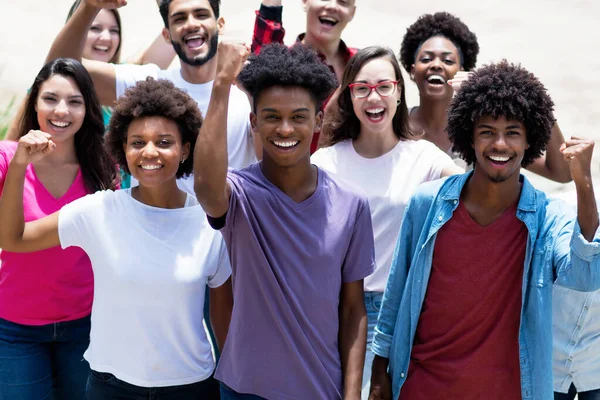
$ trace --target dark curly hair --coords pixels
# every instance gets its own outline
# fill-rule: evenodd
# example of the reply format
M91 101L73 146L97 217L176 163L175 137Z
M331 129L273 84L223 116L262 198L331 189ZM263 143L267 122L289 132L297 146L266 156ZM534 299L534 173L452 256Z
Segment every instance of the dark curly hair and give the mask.
M457 152L469 164L473 164L476 159L475 152L472 146L473 140L474 126L478 119L488 116L495 118L504 117L509 120L519 121L524 124L526 131L526 136L529 147L525 152L521 165L524 167L530 164L543 153L550 137L552 127L555 121L553 113L554 104L542 83L532 74L520 66L504 61L499 63L487 65L475 71L456 93L448 111L448 123L447 130L449 137L453 144L453 151Z
M104 126L101 108L92 80L87 70L78 61L68 58L58 58L47 63L40 71L36 77L25 100L24 110L19 123L18 134L19 138L25 135L31 130L39 130L40 126L36 109L36 105L42 84L55 75L70 78L74 81L82 95L85 108L85 114L82 126L74 137L75 151L80 167L85 186L89 193L93 193L97 191L115 188L118 180L114 161L104 147Z
M388 60L392 66L395 72L395 79L398 80L397 87L401 94L400 99L401 103L397 108L392 123L395 135L400 139L404 139L409 138L408 119L408 111L406 106L404 81L399 64L392 50L384 47L374 46L359 50L350 60L345 69L340 88L340 94L338 100L338 110L332 118L331 125L331 131L328 135L327 144L330 146L347 139L356 139L360 132L361 123L354 111L349 85L355 81L356 77L366 63L375 59L384 58Z
M124 145L127 141L128 128L133 120L140 117L161 116L174 121L177 125L183 144L190 143L191 152L189 156L180 166L175 177L180 178L191 174L193 170L193 151L203 120L197 104L188 94L174 86L172 82L165 80L155 80L149 77L145 81L141 81L126 91L115 103L106 138L106 145L124 171L130 174L125 154Z
M479 47L476 35L458 18L446 12L439 12L434 14L426 14L419 17L417 21L408 28L405 34L401 45L400 56L400 61L407 72L411 72L411 67L415 62L415 58L419 49L424 42L430 38L436 36L443 36L452 42L457 48L460 54L461 66L465 71L469 71L475 67L479 51Z
M161 0L159 6L159 11L163 20L165 27L169 29L169 23L168 19L169 13L169 7L173 0ZM220 14L220 6L221 0L209 0L209 3L213 11L215 18L219 18Z
M253 99L253 109L256 110L256 106L259 95L266 89L276 86L295 86L307 89L315 102L317 112L321 109L324 102L336 87L337 83L334 73L320 60L315 52L306 46L299 44L290 47L276 42L263 47L258 55L254 55L249 58L249 62L241 71L237 79Z

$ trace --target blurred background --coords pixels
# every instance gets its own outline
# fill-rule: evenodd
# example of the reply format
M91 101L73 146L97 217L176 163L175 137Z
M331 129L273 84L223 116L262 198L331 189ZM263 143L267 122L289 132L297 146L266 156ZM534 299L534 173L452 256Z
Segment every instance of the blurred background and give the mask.
M600 34L597 29L597 22L600 17L600 2L589 0L502 0L453 1L421 0L412 2L397 0L357 0L357 10L355 18L345 30L343 38L350 46L384 45L393 49L397 54L405 30L420 14L447 11L461 18L478 37L481 50L478 60L478 65L505 58L513 62L518 62L538 76L548 89L556 105L555 114L565 136L578 135L600 140L600 102L597 97L600 90ZM41 67L53 39L64 23L73 0L42 1L38 0L0 0L0 134ZM162 28L162 23L155 0L129 0L129 4L120 10L123 24L122 60L133 59L154 40ZM251 41L255 12L260 4L260 0L222 0L221 14L226 20L226 39ZM283 0L286 43L293 43L297 34L304 31L305 17L300 0ZM532 177L539 188L559 194L571 192L574 186L552 183L542 178ZM416 87L408 80L407 85L407 99L410 106L418 104ZM600 150L596 150L593 173L600 178Z

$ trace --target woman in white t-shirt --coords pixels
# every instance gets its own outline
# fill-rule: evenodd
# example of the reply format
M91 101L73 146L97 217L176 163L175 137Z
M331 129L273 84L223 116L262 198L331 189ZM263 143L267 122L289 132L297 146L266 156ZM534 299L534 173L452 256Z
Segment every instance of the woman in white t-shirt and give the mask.
M27 165L44 157L58 147L44 131L32 131L21 138L8 170L0 203L0 247L14 252L31 252L58 245L81 247L91 259L95 282L91 321L90 345L84 356L92 368L87 385L87 399L134 399L156 394L158 399L209 398L210 380L215 364L203 323L203 307L206 284L210 287L212 324L219 346L223 345L227 332L232 301L229 260L222 237L208 225L205 214L194 197L177 188L176 179L192 172L192 152L202 121L196 102L168 81L156 81L149 78L126 92L116 103L106 143L122 167L139 181L139 187L118 191L100 191L74 201L55 213L37 221L24 223L22 197L24 172Z
M404 83L399 65L391 49L379 47L369 47L359 51L350 61L345 70L340 88L337 107L333 107L328 123L331 130L328 136L330 146L318 150L311 158L313 163L362 188L368 196L372 218L377 266L375 272L364 280L365 300L368 317L367 349L363 379L363 398L367 399L373 355L370 349L374 329L390 269L391 262L405 207L413 191L421 183L463 171L453 163L450 157L428 141L414 141L410 136L408 128L408 113L405 101Z

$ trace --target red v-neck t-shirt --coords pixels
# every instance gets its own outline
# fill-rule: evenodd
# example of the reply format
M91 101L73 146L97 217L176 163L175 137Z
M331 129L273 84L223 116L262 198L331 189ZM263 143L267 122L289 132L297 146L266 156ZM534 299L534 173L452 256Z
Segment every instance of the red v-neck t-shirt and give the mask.
M518 338L520 320L523 272L527 239L527 227L516 217L517 203L513 205L491 224L484 227L475 222L461 203L449 221L439 230L434 248L431 273L415 337L407 379L401 390L400 400L426 400L435 399L480 400L521 399Z
M63 250L58 246L46 250L30 253L16 253L0 251L0 318L16 323L35 326L78 319L90 315L93 296L93 275L89 258L81 248L73 247ZM30 163L26 171L23 196L24 216L26 222L38 220L59 210L65 205L88 194L80 170L71 186L63 196L57 199L46 189L36 175L33 167ZM17 142L0 141L0 194L3 188L7 170L17 148Z

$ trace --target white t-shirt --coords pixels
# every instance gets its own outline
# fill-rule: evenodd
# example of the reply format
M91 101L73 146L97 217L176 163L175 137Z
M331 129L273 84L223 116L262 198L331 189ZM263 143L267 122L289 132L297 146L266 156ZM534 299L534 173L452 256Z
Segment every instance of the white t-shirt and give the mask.
M439 179L444 168L454 166L452 159L430 142L423 140L418 141L402 140L389 152L377 158L368 159L361 156L356 152L351 140L347 140L319 150L310 157L312 163L362 188L368 197L371 212L375 243L376 271L364 280L365 291L384 292L386 286L392 259L400 229L405 208L415 188L423 182Z
M90 257L94 274L94 295L91 318L90 345L84 356L94 370L113 374L119 379L134 385L145 387L159 387L189 384L209 378L215 367L209 340L204 332L203 311L206 286L219 287L230 277L231 270L225 244L220 233L213 230L208 224L205 214L194 196L188 195L186 207L177 209L165 209L148 206L134 199L129 190L102 191L79 199L63 207L59 214L59 235L62 248L80 246Z
M229 168L241 169L257 161L253 145L249 115L251 110L248 98L241 90L233 86L230 93L227 126ZM180 68L164 70L153 64L142 65L120 64L114 65L116 78L116 93L117 97L121 96L127 88L133 86L139 81L144 80L148 77L169 80L178 88L187 92L197 103L203 117L206 115L213 85L213 81L202 84L190 84L182 78ZM179 187L189 193L194 194L193 185L193 177L191 176L178 180ZM132 186L137 185L137 181L132 180Z

